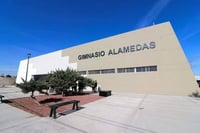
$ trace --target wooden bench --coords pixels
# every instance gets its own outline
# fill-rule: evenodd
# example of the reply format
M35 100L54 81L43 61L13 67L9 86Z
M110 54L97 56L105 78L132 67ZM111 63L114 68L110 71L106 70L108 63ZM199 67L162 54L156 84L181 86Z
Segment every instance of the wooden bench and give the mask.
M72 109L74 110L76 106L76 110L78 110L79 109L78 104L80 101L78 100L70 100L72 101L67 101L58 103L51 105L49 105L49 107L51 110L50 109L50 113L49 117L52 117L52 115L55 120L56 116L56 109L59 107L70 104L74 104L73 105Z
M0 94L1 104L3 100L2 98L5 96L1 95Z
M99 92L99 96L103 96L108 97L106 96L111 96L111 90L100 90Z

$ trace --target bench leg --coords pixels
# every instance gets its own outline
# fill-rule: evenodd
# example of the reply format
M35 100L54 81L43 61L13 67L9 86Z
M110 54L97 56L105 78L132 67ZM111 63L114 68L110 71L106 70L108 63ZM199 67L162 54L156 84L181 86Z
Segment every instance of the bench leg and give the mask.
M51 108L49 117L52 117L53 111L53 109Z
M53 112L53 117L55 120L56 116L56 107Z
M73 103L73 106L72 108L74 111L75 107L75 103Z
M56 108L51 108L49 117L53 117L55 120L56 116Z
M76 103L73 103L73 109L72 107L73 111L76 107L76 110L80 109L78 107L78 102L74 102Z
M1 104L3 101L2 96L1 98Z
M76 106L76 110L79 110L78 103L77 101Z

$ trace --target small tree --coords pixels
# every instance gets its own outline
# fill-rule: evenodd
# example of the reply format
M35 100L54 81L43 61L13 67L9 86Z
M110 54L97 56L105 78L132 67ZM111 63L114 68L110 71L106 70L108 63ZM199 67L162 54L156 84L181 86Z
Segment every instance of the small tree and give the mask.
M47 81L52 88L54 88L57 94L64 92L66 93L69 92L69 89L72 88L74 93L77 94L77 88L76 90L77 85L79 89L78 93L82 93L85 86L89 86L93 87L95 83L92 79L86 78L80 75L80 74L73 70L69 68L68 67L65 71L63 70L57 70L48 74L47 79ZM78 80L78 85L77 83Z
M64 91L62 90L69 90L69 88L75 86L76 84L77 77L79 77L79 74L75 71L68 68L64 71L65 70L57 70L48 74L47 79L47 83L48 81L49 86L55 89L56 93L60 93Z
M78 76L78 84L79 92L78 93L82 94L83 93L83 89L87 86L89 86L93 88L94 84L95 86L95 81L92 80L92 79L80 76L79 78Z
M21 88L23 93L27 94L27 93L31 92L31 98L34 98L34 93L35 91L39 91L41 93L48 94L47 92L43 92L44 89L48 89L48 85L47 83L43 81L38 81L40 80L36 81L31 79L29 82L24 80L25 79L22 79L23 83L17 84L17 87Z

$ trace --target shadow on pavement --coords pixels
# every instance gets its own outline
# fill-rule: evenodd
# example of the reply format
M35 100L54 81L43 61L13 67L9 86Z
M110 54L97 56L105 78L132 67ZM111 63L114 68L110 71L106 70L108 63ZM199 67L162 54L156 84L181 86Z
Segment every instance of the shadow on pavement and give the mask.
M72 113L76 112L85 108L86 107L79 107L79 110L69 110L58 113L56 118L58 118L62 116L68 115Z

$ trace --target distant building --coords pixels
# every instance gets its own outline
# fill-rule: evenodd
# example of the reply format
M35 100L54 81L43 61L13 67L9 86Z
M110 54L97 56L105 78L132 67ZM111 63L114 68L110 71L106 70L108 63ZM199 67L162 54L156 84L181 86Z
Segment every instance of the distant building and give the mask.
M170 95L188 95L198 89L196 81L181 47L169 22L160 24L125 33L99 40L80 45L32 58L30 60L28 79L29 80L36 75L43 75L58 69L65 69L68 67L76 70L83 75L98 81L102 88L103 89L110 89L114 91L126 92L143 93ZM25 78L27 60L22 60L20 63L16 82L18 83L22 82L21 78Z

